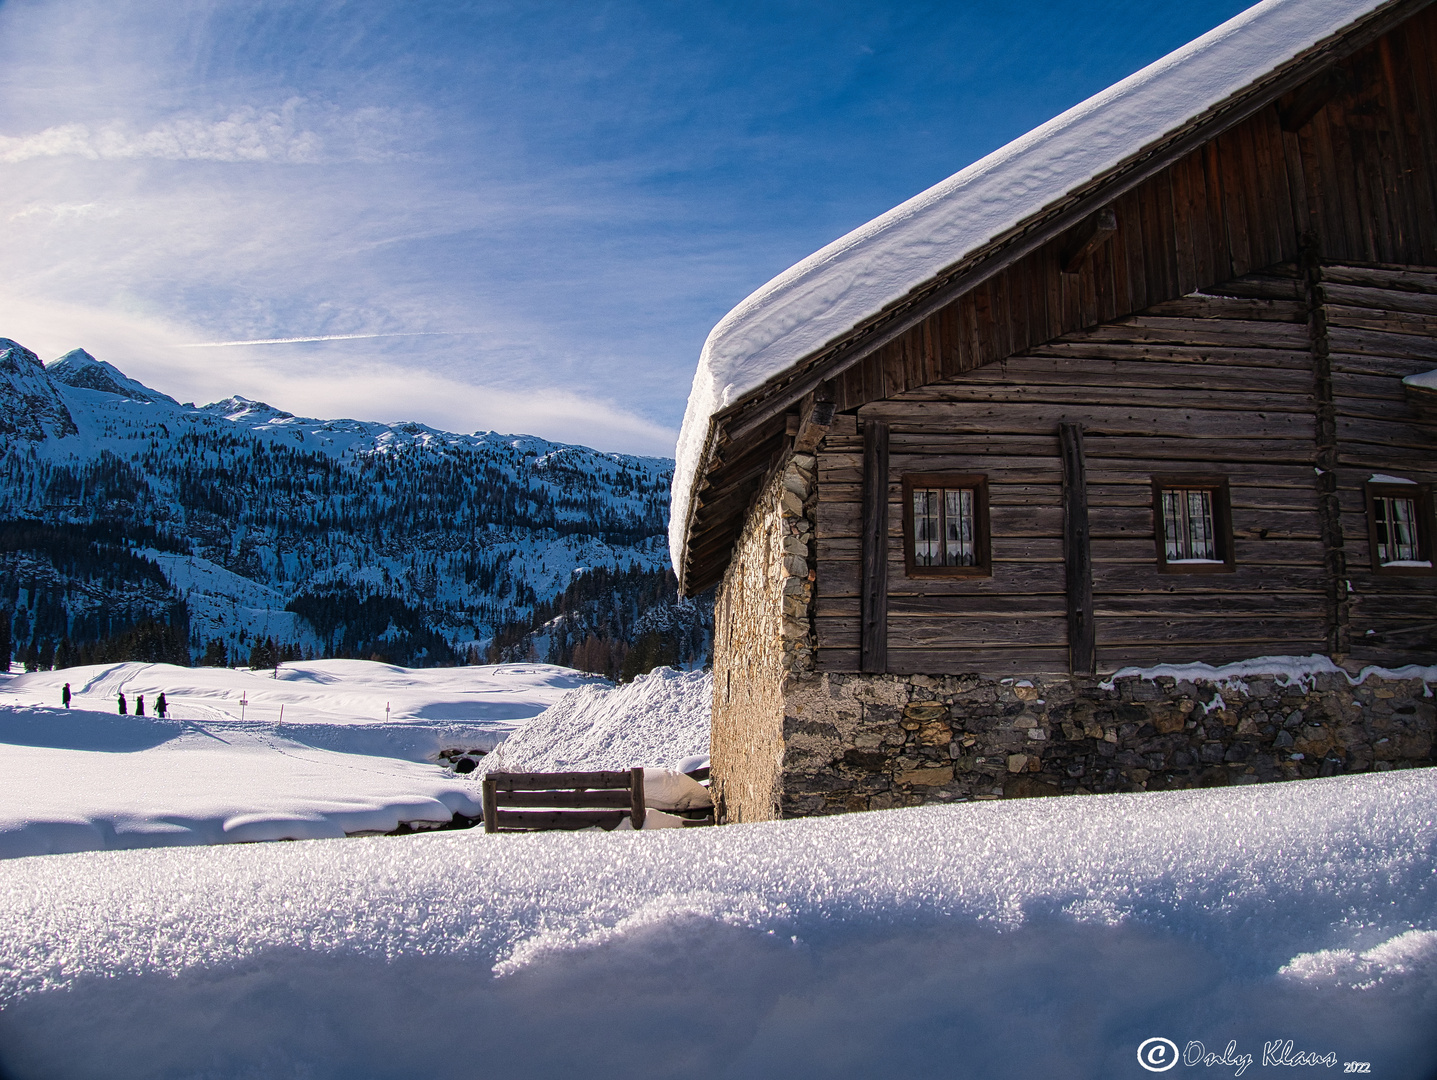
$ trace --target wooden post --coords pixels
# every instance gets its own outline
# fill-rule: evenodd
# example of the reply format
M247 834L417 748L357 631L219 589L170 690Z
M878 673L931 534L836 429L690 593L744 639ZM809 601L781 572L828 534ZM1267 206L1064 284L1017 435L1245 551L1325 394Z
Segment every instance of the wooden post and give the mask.
M867 419L864 423L864 454L862 520L862 615L860 647L861 670L866 673L882 673L887 671L887 531L889 472L889 429L886 422Z
M634 830L642 830L646 819L644 770L641 766L636 766L631 769L631 824Z
M1069 629L1068 633L1070 672L1080 675L1093 675L1096 669L1096 649L1093 607L1092 566L1086 487L1086 474L1082 426L1072 422L1061 422L1059 428L1063 467L1064 545Z
M1318 518L1324 553L1328 654L1337 660L1343 659L1351 649L1350 612L1351 603L1348 591L1346 554L1337 485L1338 435L1331 361L1329 351L1325 288L1322 283L1321 259L1315 239L1310 238L1302 261L1305 274L1314 381Z
M496 833L498 826L496 799L496 785L494 779L486 777L483 781L481 788L482 807L486 833Z

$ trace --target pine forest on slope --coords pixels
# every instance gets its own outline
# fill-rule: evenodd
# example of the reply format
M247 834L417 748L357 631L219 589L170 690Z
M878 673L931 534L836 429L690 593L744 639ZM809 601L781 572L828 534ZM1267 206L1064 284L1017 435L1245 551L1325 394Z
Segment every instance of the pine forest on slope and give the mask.
M672 460L604 453L527 436L446 433L418 424L305 419L238 397L202 407L176 402L78 349L48 364L14 341L0 338L0 663L12 648L31 666L125 659L267 664L304 655L373 658L415 666L531 657L619 676L666 662L694 663L706 655L711 607L677 598L665 542Z

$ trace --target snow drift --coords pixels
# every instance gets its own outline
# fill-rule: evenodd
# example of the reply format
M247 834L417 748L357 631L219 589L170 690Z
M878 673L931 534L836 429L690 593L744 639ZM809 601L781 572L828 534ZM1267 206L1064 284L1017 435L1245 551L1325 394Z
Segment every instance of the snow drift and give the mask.
M594 685L573 690L528 723L482 761L475 775L491 771L623 770L638 765L675 768L692 758L707 758L712 692L712 672L681 672L662 667L625 685L612 688Z
M1291 1041L1295 1049L1371 1064L1371 1074L1420 1080L1437 1069L1437 786L1429 769L1240 788L969 804L701 830L490 836L474 831L414 837L81 854L0 862L0 1069L10 1077L470 1077L474 1075L648 1077L1140 1077L1136 1047L1153 1036L1256 1057L1245 1077L1274 1075L1260 1064L1264 1043ZM1231 1066L1202 1069L1202 1076L1235 1076Z

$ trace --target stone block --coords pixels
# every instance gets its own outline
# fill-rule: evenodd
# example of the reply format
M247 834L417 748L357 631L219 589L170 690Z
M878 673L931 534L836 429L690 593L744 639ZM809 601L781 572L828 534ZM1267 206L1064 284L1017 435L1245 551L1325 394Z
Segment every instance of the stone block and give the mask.
M921 768L904 771L895 776L895 783L903 785L926 786L931 787L951 783L954 778L954 771L952 765L933 768Z

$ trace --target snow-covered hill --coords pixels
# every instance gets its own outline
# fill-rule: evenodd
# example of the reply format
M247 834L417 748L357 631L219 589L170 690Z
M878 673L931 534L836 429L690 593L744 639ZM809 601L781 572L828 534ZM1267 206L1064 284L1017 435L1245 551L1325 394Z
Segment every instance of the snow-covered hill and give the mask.
M400 823L436 825L480 814L479 784L446 768L442 750L491 750L515 730L574 690L604 681L551 665L523 664L416 670L357 660L327 660L284 665L277 673L125 662L0 677L0 858L89 850L315 838L394 830ZM69 710L61 705L61 687L68 682L74 695ZM159 694L166 695L168 717L154 715ZM118 696L124 693L129 715L117 715ZM134 715L143 698L148 715Z
M0 528L0 574L17 650L33 640L99 640L147 616L161 622L183 622L194 653L218 640L231 658L247 659L254 641L268 637L313 651L417 663L452 662L554 597L587 569L602 567L648 581L668 572L664 541L672 461L600 452L522 435L445 433L422 425L303 418L239 397L204 406L181 404L79 349L44 365L34 352L0 338L0 524L24 522L27 528ZM147 560L159 570L113 568L121 552ZM544 639L545 658L562 659L574 643ZM632 627L643 611L620 601L615 617Z

